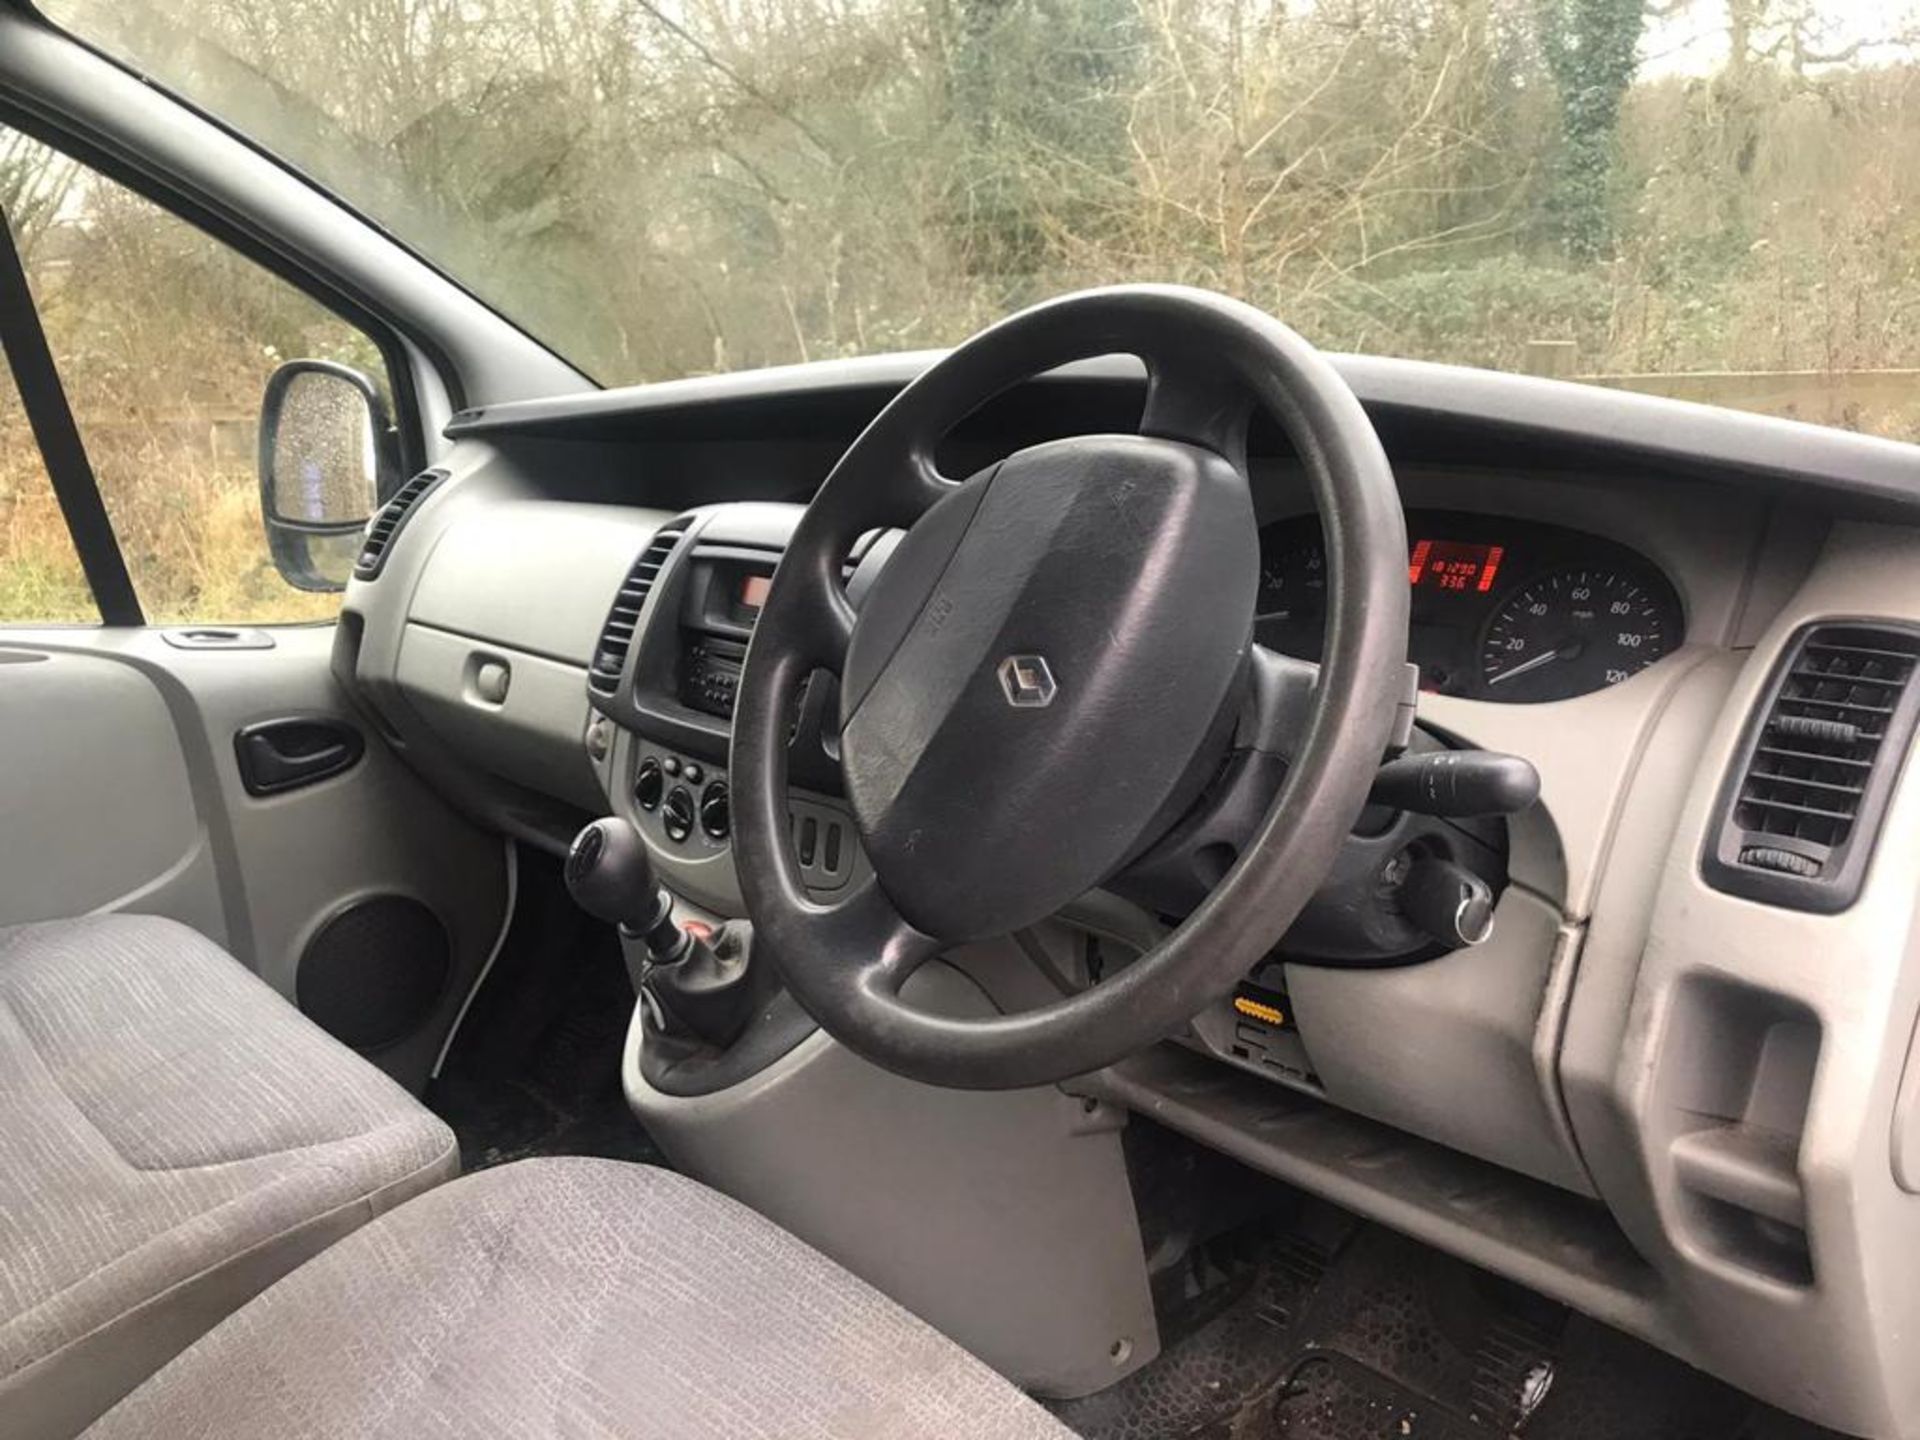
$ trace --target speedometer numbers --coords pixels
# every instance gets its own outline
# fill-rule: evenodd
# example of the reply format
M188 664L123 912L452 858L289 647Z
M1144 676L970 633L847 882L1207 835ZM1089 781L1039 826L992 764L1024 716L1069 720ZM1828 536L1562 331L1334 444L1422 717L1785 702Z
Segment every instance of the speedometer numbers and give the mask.
M1321 657L1327 606L1326 555L1316 536L1310 542L1289 544L1263 559L1261 584L1256 603L1256 633L1261 642L1286 654L1317 660Z
M1638 578L1615 569L1570 567L1545 573L1515 590L1498 605L1486 623L1481 646L1481 679L1487 697L1523 703L1561 699L1622 682L1672 651L1678 642L1679 618L1672 605Z

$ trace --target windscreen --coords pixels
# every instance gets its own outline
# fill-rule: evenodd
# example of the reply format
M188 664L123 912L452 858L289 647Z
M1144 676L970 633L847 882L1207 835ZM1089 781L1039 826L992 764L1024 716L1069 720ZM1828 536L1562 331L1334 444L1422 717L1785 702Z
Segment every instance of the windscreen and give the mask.
M609 384L950 343L1017 307L1078 286L1133 280L1187 282L1233 293L1285 319L1321 346L1538 372L1920 439L1920 28L1910 7L1871 0L1024 0L137 0L40 0L50 18L223 118L369 215L591 375Z

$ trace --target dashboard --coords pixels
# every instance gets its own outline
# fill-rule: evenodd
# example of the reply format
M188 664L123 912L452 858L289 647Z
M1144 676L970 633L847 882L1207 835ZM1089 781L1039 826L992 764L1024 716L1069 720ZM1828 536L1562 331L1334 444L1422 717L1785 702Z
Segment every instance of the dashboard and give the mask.
M1443 743L1522 756L1540 773L1540 800L1508 828L1497 925L1488 943L1415 963L1366 969L1274 958L1252 977L1261 993L1196 1017L1191 1033L1107 1077L1109 1099L1673 1350L1756 1392L1818 1407L1845 1429L1879 1425L1900 1357L1868 1350L1869 1316L1920 1327L1920 1296L1889 1279L1920 1236L1920 1085L1913 875L1920 872L1920 776L1903 741L1879 765L1886 828L1844 909L1798 908L1715 888L1703 870L1738 780L1761 786L1745 808L1801 816L1847 787L1775 748L1749 777L1788 682L1791 733L1833 744L1866 743L1884 654L1859 646L1861 626L1920 631L1920 496L1911 447L1584 387L1399 362L1335 357L1379 427L1406 505L1419 724ZM380 576L349 587L335 666L434 786L495 829L557 853L585 817L616 813L639 825L674 891L720 917L742 913L729 843L729 712L757 607L803 505L849 441L926 362L903 357L498 406L455 417L441 485L420 502ZM1256 433L1251 468L1260 534L1256 640L1286 654L1315 659L1326 621L1328 561L1300 459ZM795 852L809 889L828 897L862 876L858 831L835 781L835 699L825 686L804 696L788 751ZM1033 381L961 435L961 474L1052 434L1132 429L1143 399L1137 368ZM1144 916L1105 906L1062 917L1064 964L1122 963ZM1750 848L1799 860L1798 819ZM877 541L849 569L850 596L887 560ZM1028 972L1014 960L965 972L981 987ZM1798 1356L1790 1375L1756 1361L1761 1354ZM1749 1348L1756 1329L1787 1343Z
M1676 649L1686 634L1685 616L1674 584L1652 560L1623 544L1561 526L1461 512L1417 508L1407 513L1412 611L1408 658L1419 668L1421 688L1428 693L1523 704L1569 699L1624 682ZM1299 659L1319 660L1326 615L1327 559L1318 516L1306 515L1270 524L1261 530L1261 583L1256 604L1256 641Z

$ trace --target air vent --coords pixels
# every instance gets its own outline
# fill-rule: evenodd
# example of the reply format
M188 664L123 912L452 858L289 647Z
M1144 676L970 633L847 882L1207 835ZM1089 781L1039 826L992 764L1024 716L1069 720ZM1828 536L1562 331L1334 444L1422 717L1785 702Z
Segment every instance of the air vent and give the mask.
M1702 869L1716 889L1788 908L1830 913L1846 908L1858 894L1888 800L1920 717L1920 630L1870 622L1812 626L1795 637L1777 668L1721 798L1718 822Z
M421 499L447 477L448 471L430 468L410 478L375 515L370 523L354 568L355 578L369 580L377 577L397 535Z
M628 573L613 602L597 642L586 681L590 692L605 698L614 695L635 636L643 604L686 527L685 520L673 522L657 532Z

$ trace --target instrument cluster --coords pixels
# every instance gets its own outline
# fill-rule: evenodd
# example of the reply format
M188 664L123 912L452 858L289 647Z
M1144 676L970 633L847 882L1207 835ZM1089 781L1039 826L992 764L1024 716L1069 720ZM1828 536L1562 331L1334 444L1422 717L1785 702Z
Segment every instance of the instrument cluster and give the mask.
M1669 578L1646 557L1616 542L1552 525L1464 513L1408 511L1408 571L1412 600L1409 658L1419 667L1424 690L1508 703L1540 703L1584 695L1624 681L1680 646L1686 627L1679 597ZM1327 560L1318 517L1311 514L1270 524L1261 531L1261 584L1256 609L1255 639L1271 648L1303 659L1320 659L1326 616Z

